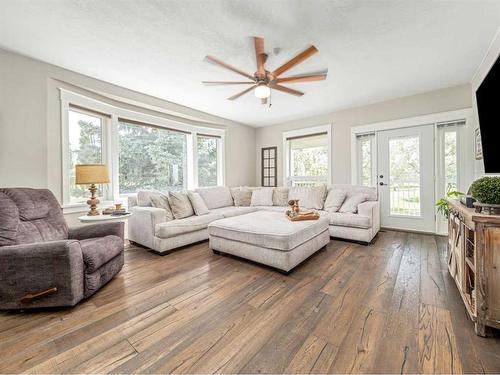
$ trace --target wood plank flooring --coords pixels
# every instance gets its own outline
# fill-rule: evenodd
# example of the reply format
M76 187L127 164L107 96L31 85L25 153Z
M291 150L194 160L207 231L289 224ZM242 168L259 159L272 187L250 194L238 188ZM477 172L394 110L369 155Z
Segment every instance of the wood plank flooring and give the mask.
M211 253L206 241L162 257L135 246L127 247L125 267L116 278L89 300L69 309L28 312L0 312L0 373L357 373L500 373L500 334L496 330L488 340L476 336L458 292L446 269L445 238L400 232L380 232L374 244L367 246L332 240L329 245L287 276L255 264Z

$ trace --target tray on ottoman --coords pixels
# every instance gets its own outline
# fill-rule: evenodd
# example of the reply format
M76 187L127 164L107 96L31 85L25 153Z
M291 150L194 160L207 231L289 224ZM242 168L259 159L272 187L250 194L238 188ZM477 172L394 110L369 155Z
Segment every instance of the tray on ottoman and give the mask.
M284 213L259 211L244 215L217 220L209 224L208 229L210 246L212 250L233 255L276 268L282 271L288 272L327 244L330 238L328 230L329 222L326 218L310 221L291 222Z

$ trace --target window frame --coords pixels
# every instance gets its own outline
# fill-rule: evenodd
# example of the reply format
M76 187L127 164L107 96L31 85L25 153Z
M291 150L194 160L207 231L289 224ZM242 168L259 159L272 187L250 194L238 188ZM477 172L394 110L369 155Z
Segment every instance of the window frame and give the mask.
M283 136L282 140L283 144L283 186L287 186L290 187L289 183L290 165L291 167L290 158L290 145L288 139L291 138L297 138L311 136L320 133L326 133L328 144L327 154L328 156L328 161L326 181L327 185L332 183L332 127L330 123L326 125L322 125L283 132ZM311 181L315 179L312 177Z
M125 198L134 194L119 194L119 146L118 129L119 119L127 119L148 125L187 133L187 189L193 189L198 187L197 155L197 133L207 136L212 136L218 138L217 169L217 185L225 185L225 140L226 130L222 128L212 128L199 125L199 121L186 119L182 121L175 120L167 114L154 115L147 113L149 109L143 107L144 113L138 110L131 110L118 106L110 104L64 89L60 87L62 141L61 154L62 161L61 165L62 185L62 205L66 212L77 212L88 205L84 203L75 203L70 201L69 176L70 155L69 150L69 111L72 106L83 113L103 117L102 156L102 162L108 165L111 183L104 187L101 205Z

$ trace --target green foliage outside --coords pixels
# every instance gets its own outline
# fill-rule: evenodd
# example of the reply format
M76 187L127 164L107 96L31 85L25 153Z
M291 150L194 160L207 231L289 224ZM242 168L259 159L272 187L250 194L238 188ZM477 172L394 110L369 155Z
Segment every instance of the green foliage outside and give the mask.
M200 187L217 186L217 138L198 136L197 142L198 154L198 184Z
M471 190L472 196L476 199L481 203L490 204L500 204L500 177L483 177L473 182L471 186Z
M186 138L185 134L164 129L126 123L119 123L119 174L120 194L134 193L140 190L183 190L186 185L187 162Z
M119 136L119 188L120 194L134 193L140 190L181 190L186 188L187 160L187 139L186 134L159 128L126 123L120 123L118 128ZM75 185L75 164L102 163L102 126L100 121L83 120L80 116L70 128L70 137L72 141L70 145L71 158L70 173L70 182L71 196L74 201L85 201L88 196L87 186ZM199 186L217 186L217 138L198 136L198 176Z
M75 185L75 164L97 164L102 162L102 156L101 152L102 148L102 138L101 123L89 121L79 120L75 128L71 127L69 132L79 132L78 137L78 144L70 144L70 195L74 201L84 201L89 197L88 186L82 185Z

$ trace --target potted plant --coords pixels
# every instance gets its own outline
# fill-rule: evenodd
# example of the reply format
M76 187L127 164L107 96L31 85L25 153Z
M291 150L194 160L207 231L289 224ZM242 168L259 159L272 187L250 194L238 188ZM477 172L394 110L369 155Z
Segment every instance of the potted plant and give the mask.
M465 194L464 193L457 191L452 191L448 190L446 196L440 199L436 202L437 212L440 213L448 219L450 211L449 212L449 207L447 199L450 198L455 198Z
M500 208L500 177L482 177L472 183L471 188L471 193L474 198L479 202L475 204L477 212L481 212L481 208L485 207L489 207L494 210Z

